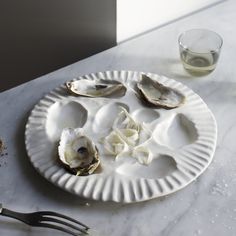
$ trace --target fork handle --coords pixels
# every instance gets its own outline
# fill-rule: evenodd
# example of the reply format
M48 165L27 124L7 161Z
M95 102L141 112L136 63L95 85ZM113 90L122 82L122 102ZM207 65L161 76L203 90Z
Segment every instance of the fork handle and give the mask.
M29 223L25 217L24 218L25 214L9 210L10 209L2 208L0 205L0 215L16 219L22 222L27 224Z

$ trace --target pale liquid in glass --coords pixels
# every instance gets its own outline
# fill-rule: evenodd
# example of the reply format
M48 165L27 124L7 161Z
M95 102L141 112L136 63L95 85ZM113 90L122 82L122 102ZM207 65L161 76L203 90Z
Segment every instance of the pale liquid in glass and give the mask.
M182 62L184 66L184 67L189 73L197 75L203 75L207 74L211 72L215 69L217 61L218 61L219 53L212 51L214 52L204 53L205 54L195 53L185 49L180 52Z

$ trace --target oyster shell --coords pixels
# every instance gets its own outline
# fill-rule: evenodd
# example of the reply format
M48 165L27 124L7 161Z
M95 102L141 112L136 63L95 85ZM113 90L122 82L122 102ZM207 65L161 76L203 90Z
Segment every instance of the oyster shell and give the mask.
M169 109L178 107L183 104L185 100L185 96L177 90L163 85L147 76L143 74L140 81L137 83L137 87L142 96L145 100L147 102L153 105L164 108Z
M98 150L94 143L86 136L83 134L83 130L81 128L77 129L67 128L62 131L60 143L58 149L59 159L71 173L78 175L89 175L93 173L96 169L99 166L100 162L98 154Z
M84 96L89 97L105 97L113 95L115 95L119 97L125 95L127 89L126 88L121 82L114 80L97 79L93 80L85 79L78 79L80 80L76 80L68 82L66 84L67 89L72 93L76 95Z

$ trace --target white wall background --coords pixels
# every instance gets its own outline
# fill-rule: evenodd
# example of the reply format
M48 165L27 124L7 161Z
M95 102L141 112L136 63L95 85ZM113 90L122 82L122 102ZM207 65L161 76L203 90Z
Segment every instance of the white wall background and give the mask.
M118 43L145 32L173 20L190 13L196 11L209 5L221 1L219 0L117 0L117 41Z

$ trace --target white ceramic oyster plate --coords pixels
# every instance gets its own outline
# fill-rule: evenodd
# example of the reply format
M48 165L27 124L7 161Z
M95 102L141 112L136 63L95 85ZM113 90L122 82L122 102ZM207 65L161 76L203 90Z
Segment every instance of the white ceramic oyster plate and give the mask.
M122 71L109 71L83 76L78 79L91 79L98 78L121 81L127 88L126 96L110 98L101 97L97 98L90 98L70 95L64 85L52 91L36 104L30 115L26 126L25 137L26 148L31 162L38 172L53 184L81 197L97 200L127 203L147 200L169 194L181 189L190 183L206 170L212 160L216 145L217 133L216 122L212 113L200 97L186 86L174 80L148 72L147 75L165 85L178 90L187 97L185 103L181 106L172 110L159 109L147 107L140 102L134 91L134 87L142 72ZM153 154L153 160L147 165L140 164L136 159L128 155L116 159L112 156L106 154L101 139L107 136L111 130L112 124L120 111L120 107L125 108L135 120L145 125L151 133L150 148ZM57 148L62 130L67 127L76 128L82 128L91 137L99 149L101 165L98 171L88 176L77 176L69 173L58 161Z

